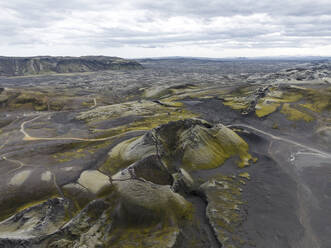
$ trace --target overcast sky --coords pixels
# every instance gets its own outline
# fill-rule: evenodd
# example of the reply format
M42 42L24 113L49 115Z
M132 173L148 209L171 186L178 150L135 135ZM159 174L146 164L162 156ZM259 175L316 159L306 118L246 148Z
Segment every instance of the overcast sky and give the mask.
M149 0L0 0L0 55L11 56L58 55L109 55L130 58L139 57L184 56L219 57L299 55L331 56L331 0Z

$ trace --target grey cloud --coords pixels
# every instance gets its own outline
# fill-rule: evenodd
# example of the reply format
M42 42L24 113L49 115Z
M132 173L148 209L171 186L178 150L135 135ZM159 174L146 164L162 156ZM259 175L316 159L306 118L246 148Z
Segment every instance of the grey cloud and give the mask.
M0 22L0 47L5 44L14 45L28 45L53 43L61 46L62 44L83 45L100 48L109 47L120 47L124 45L148 48L191 45L212 46L219 46L231 48L249 47L264 48L289 47L298 47L313 43L324 44L331 44L331 4L329 0L317 0L313 1L303 0L292 1L288 0L265 0L261 1L245 0L213 0L209 1L203 0L165 0L161 1L147 0L136 1L132 0L122 2L111 0L33 0L12 0L0 2L0 10L11 10L12 18L5 19ZM97 31L92 28L85 30L84 23L72 24L67 27L59 27L55 25L69 17L78 18L73 14L80 14L83 18L86 14L86 25L89 21L88 16L90 12L97 13L106 10L113 10L115 15L117 10L124 10L139 11L146 14L133 17L129 16L125 17L133 26L126 25L125 21L118 27L107 27L100 25L104 21L102 15L94 23L99 30ZM176 30L164 31L170 17L185 17L196 22L203 27L200 31ZM211 25L219 17L226 18L228 26L224 29ZM156 27L145 30L141 27L147 26L154 23ZM246 18L256 14L260 14L260 18ZM238 22L238 16L245 18Z
M265 0L261 1L257 0L233 0L229 1L221 0L217 1L195 0L184 0L180 1L164 0L162 1L147 1L139 2L135 5L140 8L151 9L154 11L166 13L170 15L188 15L190 14L209 18L217 16L248 15L256 13L266 13L277 16L287 16L318 15L329 14L331 11L331 5L329 1L325 0L309 1L311 0L298 0L294 1L288 0Z

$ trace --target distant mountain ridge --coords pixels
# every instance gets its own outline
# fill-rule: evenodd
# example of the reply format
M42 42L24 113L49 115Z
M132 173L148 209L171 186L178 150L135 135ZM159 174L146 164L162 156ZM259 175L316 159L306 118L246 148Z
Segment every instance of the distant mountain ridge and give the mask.
M97 56L68 57L39 56L35 57L0 57L0 76L19 76L54 73L66 73L89 72L105 70L139 69L144 68L141 64L134 60L130 60L117 57Z
M145 61L167 60L183 60L204 61L224 61L222 62L231 61L266 61L264 60L273 61L330 61L331 57L327 56L270 56L248 57L221 57L217 58L207 57L199 57L179 56L168 56L164 57L153 57L139 58L135 58L135 60L144 62Z

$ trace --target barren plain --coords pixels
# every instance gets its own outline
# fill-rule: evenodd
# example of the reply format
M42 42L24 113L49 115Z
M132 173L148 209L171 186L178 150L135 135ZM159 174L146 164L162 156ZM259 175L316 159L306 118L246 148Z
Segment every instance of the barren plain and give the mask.
M83 72L62 73L70 71L64 68L58 73L0 77L0 247L165 247L179 248L210 247L331 248L331 62L327 60L211 60L180 58L142 59L137 61L143 66Z

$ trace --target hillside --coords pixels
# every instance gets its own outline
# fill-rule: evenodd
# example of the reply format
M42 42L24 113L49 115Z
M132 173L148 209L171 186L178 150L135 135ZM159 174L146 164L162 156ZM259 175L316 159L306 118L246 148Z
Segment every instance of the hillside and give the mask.
M110 70L133 69L140 69L143 67L137 62L132 60L128 60L116 57L96 56L72 57L59 57L43 56L41 57L0 57L0 76L20 76L41 74L58 73L92 72L93 71Z

